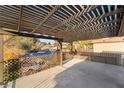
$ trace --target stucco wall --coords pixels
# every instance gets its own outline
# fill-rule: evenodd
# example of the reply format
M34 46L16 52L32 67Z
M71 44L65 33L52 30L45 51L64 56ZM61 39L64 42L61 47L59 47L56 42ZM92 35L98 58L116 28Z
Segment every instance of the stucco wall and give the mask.
M113 43L97 43L93 44L94 52L98 52L107 51L122 52L124 52L124 42L115 42Z

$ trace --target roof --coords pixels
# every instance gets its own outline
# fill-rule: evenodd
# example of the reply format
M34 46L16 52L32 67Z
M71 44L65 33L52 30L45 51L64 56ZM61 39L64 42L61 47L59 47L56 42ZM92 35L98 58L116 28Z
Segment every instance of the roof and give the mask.
M92 40L92 43L115 43L124 42L124 36L120 37L117 37L105 38Z
M124 6L118 5L25 5L21 6L17 5L1 5L0 8L0 29L5 30L3 31L18 32L15 34L22 35L27 34L31 34L33 35L28 35L33 37L34 35L38 36L39 35L46 37L55 37L52 39L61 39L66 42L70 42L78 40L84 40L101 38L117 36L119 32L120 27L124 12ZM17 34L19 33L24 33L22 34Z

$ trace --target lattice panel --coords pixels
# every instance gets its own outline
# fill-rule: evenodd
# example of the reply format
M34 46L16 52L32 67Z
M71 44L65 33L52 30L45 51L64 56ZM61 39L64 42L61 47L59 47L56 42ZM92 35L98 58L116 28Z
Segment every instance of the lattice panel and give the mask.
M53 55L51 56L44 56L46 57L38 56L26 57L22 57L18 59L12 59L4 62L4 83L8 83L6 82L14 80L20 77L28 75L33 74L46 69L60 64L59 62L61 61L57 60L57 58L60 58L59 55Z
M5 82L9 81L14 80L20 77L21 75L20 69L21 67L19 63L19 59L13 59L9 60L5 62L4 63L4 82Z

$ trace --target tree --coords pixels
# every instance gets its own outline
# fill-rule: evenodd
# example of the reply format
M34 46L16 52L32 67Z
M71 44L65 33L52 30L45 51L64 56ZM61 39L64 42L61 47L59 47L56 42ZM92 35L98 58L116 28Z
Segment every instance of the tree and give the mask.
M32 47L36 42L37 41L33 38L20 37L16 37L16 40L18 40L21 46L20 47L25 50L28 51L29 51L33 48Z
M48 44L49 45L51 45L50 41Z
M18 56L23 55L27 52L31 50L33 45L35 45L35 39L33 38L29 38L17 36L16 36L4 44L4 59L5 61L11 59L17 58ZM9 37L7 36L6 35L4 36L5 38L8 37L9 40ZM10 37L11 39L11 36Z

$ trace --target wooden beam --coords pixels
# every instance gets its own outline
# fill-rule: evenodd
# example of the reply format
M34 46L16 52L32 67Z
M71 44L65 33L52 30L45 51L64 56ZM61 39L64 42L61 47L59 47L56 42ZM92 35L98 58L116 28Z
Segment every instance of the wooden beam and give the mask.
M16 35L14 36L18 35L17 36L29 37L36 38L40 38L49 39L62 41L62 38L58 38L50 36L41 35L37 35L28 33L17 32L11 31L7 31L5 32L12 33L12 35Z
M124 14L123 16L120 27L118 34L118 36L124 36Z
M5 31L7 30L1 30L0 33L0 35L11 35L13 36L16 35L7 31L9 30Z
M77 32L79 32L78 36L77 34L76 36L77 36L81 37L81 35L84 35L82 34L86 35L85 31L86 32L91 32L96 33L96 35L98 35L102 37L104 37L104 33L103 35L104 31L103 33L99 33L101 29L110 28L114 26L112 26L100 27L100 26L112 23L120 21L119 19L115 19L117 20L113 20L111 21L105 22L98 24L97 24L93 26L87 27L85 30L81 29L75 29L76 31L75 35ZM94 30L91 30L91 28L94 28ZM93 32L93 31L94 31L95 32ZM90 33L90 34L91 34L92 33ZM76 38L76 37L75 36L75 38ZM82 37L82 38L83 38L84 37Z
M73 42L70 43L71 47L71 54L73 51Z
M87 11L83 12L83 13L78 15L78 17L77 15L75 19L75 17L70 17L66 20L65 20L61 23L57 25L48 31L52 31L59 27L60 27L64 24L70 21L72 21L76 19L76 18L81 16L87 13ZM88 11L88 12L94 9L92 6L91 6L86 9L92 9ZM74 14L74 16L75 16L75 15Z
M18 24L18 33L20 31L21 25L22 16L23 6L20 6L20 12Z
M120 9L116 9L118 10L111 11L110 13L106 13L99 16L94 19L93 21L97 21L97 20L105 18L105 17L109 16L123 12L124 12L124 10Z
M80 29L80 26L89 24L90 23L94 22L94 21L101 20L101 18L107 17L106 16L111 16L111 15L114 15L115 13L120 13L120 12L123 12L122 8L121 10L118 9L118 10L116 10L106 14L103 14L95 18L93 18L84 22L79 24L77 28L72 29L73 31L76 31L77 33L81 31L77 29ZM114 21L115 22L115 21L121 21L119 19L118 20L114 20L112 22ZM108 23L107 22L104 22L106 24L110 23L110 21ZM97 6L94 6L93 9L96 8ZM71 29L69 29L67 31L71 31ZM98 24L95 24L101 26L101 25ZM88 28L92 28L92 26ZM103 26L104 24L101 23ZM99 5L98 7L100 7ZM82 28L81 30L83 30ZM83 14L85 14L83 13ZM79 26L79 25L81 25ZM88 12L88 11L87 11Z
M84 25L95 22L98 20L100 20L108 16L114 15L114 14L123 12L122 8L121 10L118 9L109 13L103 14L97 17L95 17L80 24L81 25L79 26ZM79 27L78 28L79 30Z
M6 44L10 41L16 37L14 36L11 37L2 43L5 44Z
M57 11L59 6L55 6L55 8L51 11L49 13L44 19L45 20L43 20L35 27L31 33L36 31L41 25L47 21L50 16L51 18L51 14L52 16L56 11L56 9Z
M113 31L117 31L115 30L118 26L115 25L115 26L101 27L101 28L95 30L96 32L93 32L92 30L86 30L86 31L82 31L82 32L80 32L80 34L74 33L76 35L73 37L73 39L70 40L70 43L71 41L78 41L79 40L97 39L98 38L110 37L103 34L106 34L108 30L109 31L108 29L107 31L105 31L106 29L110 28L113 29ZM92 34L99 35L99 36L95 36L94 38L90 36L92 36ZM79 36L79 37L75 37L75 36ZM109 34L110 32L108 32ZM90 35L88 36L88 34ZM69 42L68 40L67 42ZM105 32L104 31L105 31Z
M100 26L104 25L111 24L111 23L120 22L120 19L116 19L116 20L109 21L98 24L88 27L84 30L82 31L87 31L87 29L89 29L93 28L97 30L100 28L103 28ZM78 29L75 30L78 31ZM82 24L82 26L83 26L83 25ZM107 26L106 25L106 27L107 27ZM82 29L81 28L81 30L82 30Z
M89 21L87 21L83 23L80 24L80 26L86 25L90 23L95 22L98 20L100 20L100 19L105 17L108 16L114 15L115 13L119 13L123 11L124 10L116 10L110 13L104 14L102 14L102 15L95 18L93 18ZM121 21L119 19L117 20L112 20L115 21ZM79 26L77 29L73 29L77 31L78 28L79 30ZM103 22L106 24L108 22ZM104 25L103 23L100 24ZM108 23L110 22L109 20ZM99 24L95 24L98 25L99 25ZM102 25L100 25L100 26L101 26Z
M60 46L60 64L62 67L63 63L63 59L62 48L62 41L58 41Z
M3 35L0 35L0 83L3 83Z
M78 7L74 5L68 6L70 5L64 5L60 7L55 9L56 6L29 6L27 5L23 7L23 25L21 25L21 30L19 30L19 26L20 27L18 24L22 21L18 22L19 20L19 13L22 14L19 7L11 6L1 6L2 11L3 10L0 15L1 19L0 22L0 26L2 27L16 30L16 32L19 31L27 31L29 35L30 32L31 34L31 31L42 34L42 35L53 36L60 38L64 38L65 41L68 41L77 40L78 38L83 39L95 38L97 37L110 36L112 30L104 29L101 30L101 26L104 27L103 25L104 25L111 23L115 18L115 22L116 20L116 18L111 16L115 16L116 13L117 15L117 19L120 19L118 15L118 14L122 14L124 10L122 8L118 8L109 12L104 13L97 16L94 10L97 8L100 9L101 7L101 5L98 6L94 5L87 5L87 7L79 6ZM112 17L112 21L106 22L101 21L101 19L103 19L110 16ZM49 22L46 24L44 24L44 22ZM23 34L17 33L21 36ZM119 22L116 22L118 26L119 25L121 25L117 23ZM18 30L17 29L17 24L18 26ZM84 16L84 20L83 18L82 16ZM115 35L114 33L113 37ZM47 8L48 10L45 9ZM118 33L118 28L117 31ZM98 24L97 22L98 20ZM25 35L27 36L27 34ZM24 34L23 36L25 36ZM54 12L51 12L52 11ZM116 33L116 30L115 31Z

